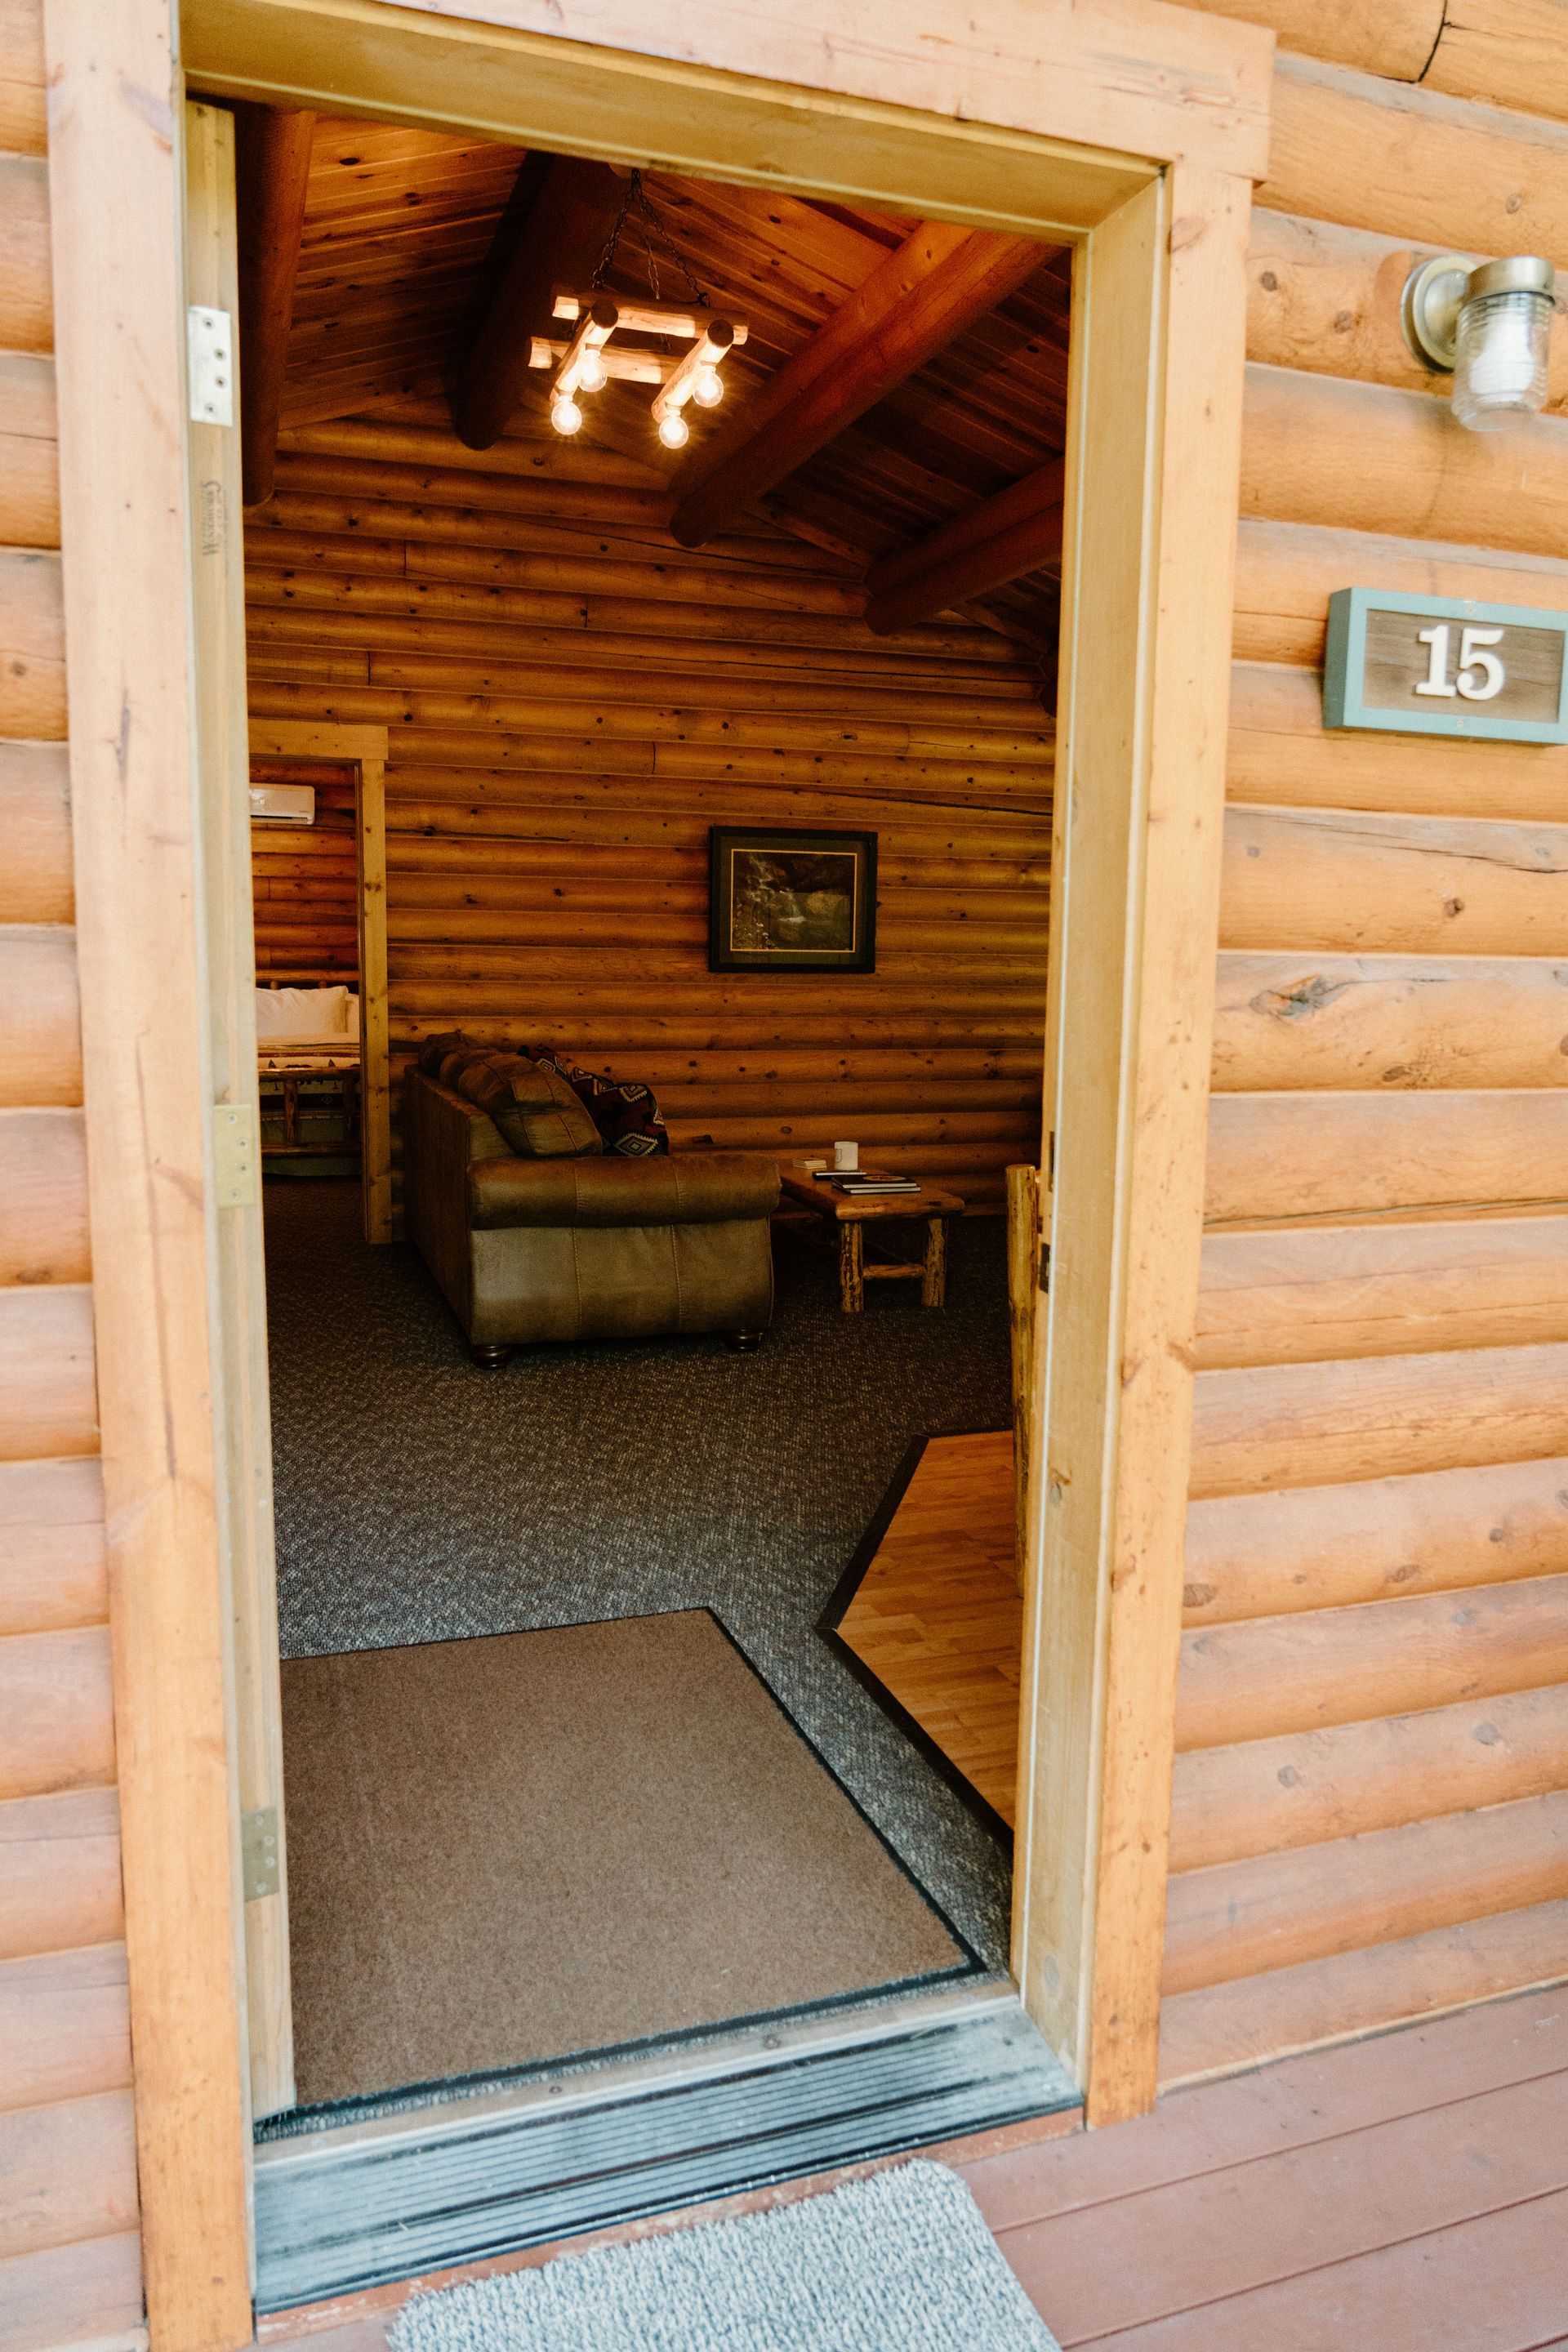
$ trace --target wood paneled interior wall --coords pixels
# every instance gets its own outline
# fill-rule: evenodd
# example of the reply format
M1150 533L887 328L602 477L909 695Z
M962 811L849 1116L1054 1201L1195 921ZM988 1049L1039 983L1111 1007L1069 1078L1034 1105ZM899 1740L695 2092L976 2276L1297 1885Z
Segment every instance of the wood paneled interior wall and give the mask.
M333 763L258 759L251 761L252 781L310 785L315 793L314 823L308 828L272 822L253 824L251 836L257 978L259 984L356 982L358 975L356 907L355 791L352 772Z
M1568 1973L1568 751L1322 732L1320 671L1330 591L1355 583L1562 609L1567 602L1568 331L1557 322L1550 415L1506 436L1468 436L1402 342L1398 294L1418 251L1542 252L1568 268L1568 7L1413 0L1379 10L1225 0L1318 55L1279 57L1271 169L1254 223L1226 864L1163 2032L1163 2072L1174 2079Z
M445 1029L567 1047L586 1064L654 1085L679 1150L705 1145L789 1155L853 1135L876 1160L928 1172L985 1210L1002 1205L1004 1165L1038 1150L1053 730L1025 667L996 631L952 621L879 639L858 619L863 594L852 566L765 523L691 554L669 538L668 489L636 459L521 432L479 457L454 438L435 404L412 401L364 419L284 433L274 499L247 520L251 701L258 715L387 723L389 984L395 1076L423 1035ZM707 970L708 826L735 823L876 829L879 887L878 971L872 975L734 976ZM332 847L268 836L257 936L268 970L334 971L353 942Z
M12 2352L121 2339L142 2312L108 1626L109 1605L98 1447L68 783L42 26L37 0L0 0L0 2341Z

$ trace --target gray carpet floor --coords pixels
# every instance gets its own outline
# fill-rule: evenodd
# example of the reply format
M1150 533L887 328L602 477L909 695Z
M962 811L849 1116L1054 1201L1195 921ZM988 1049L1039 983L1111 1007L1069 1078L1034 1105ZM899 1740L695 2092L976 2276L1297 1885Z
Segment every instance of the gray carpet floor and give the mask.
M357 1185L272 1181L265 1192L282 1654L298 1657L696 1608L711 1608L911 1871L989 1963L1006 1965L1009 1877L1007 1857L815 1633L816 1622L910 1444L917 1436L1007 1425L1010 1416L1005 1232L999 1219L953 1228L947 1308L923 1310L917 1284L877 1285L863 1317L841 1314L831 1259L803 1238L779 1241L776 1323L761 1352L739 1357L716 1339L568 1345L516 1353L501 1373L472 1369L457 1323L412 1246L368 1247L359 1236Z

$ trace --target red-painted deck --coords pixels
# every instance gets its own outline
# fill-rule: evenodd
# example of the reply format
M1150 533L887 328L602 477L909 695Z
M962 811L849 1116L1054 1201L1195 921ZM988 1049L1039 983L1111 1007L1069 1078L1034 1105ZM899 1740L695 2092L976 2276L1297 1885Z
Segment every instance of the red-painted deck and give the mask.
M1568 1989L1489 2003L1456 2015L1167 2095L1152 2117L1097 2133L1077 2132L960 2165L1011 2264L1065 2348L1093 2345L1099 2352L1568 2352ZM380 2352L405 2287L264 2322L264 2344L309 2343L311 2352ZM480 2268L507 2269L544 2258L539 2251Z
M1150 2118L961 2167L1010 2263L1064 2347L1093 2345L1099 2352L1534 2352L1568 2345L1568 1990L1519 1997L1167 2096Z

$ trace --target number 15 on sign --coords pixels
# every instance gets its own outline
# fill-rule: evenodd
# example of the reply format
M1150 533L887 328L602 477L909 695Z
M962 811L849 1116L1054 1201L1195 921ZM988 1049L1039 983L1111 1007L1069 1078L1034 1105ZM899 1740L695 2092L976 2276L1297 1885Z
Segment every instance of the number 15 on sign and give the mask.
M1431 647L1427 676L1413 687L1415 695L1446 698L1460 697L1474 702L1489 701L1500 695L1508 680L1504 663L1491 649L1502 641L1505 632L1501 627L1484 628L1469 625L1461 627L1458 675L1450 679L1448 660L1454 625L1444 621L1416 632L1417 642Z

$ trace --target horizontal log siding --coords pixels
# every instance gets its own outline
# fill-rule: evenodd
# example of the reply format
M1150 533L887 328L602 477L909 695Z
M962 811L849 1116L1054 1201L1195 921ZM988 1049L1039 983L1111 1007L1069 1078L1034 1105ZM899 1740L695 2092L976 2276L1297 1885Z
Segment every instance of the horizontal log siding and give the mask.
M422 1036L446 1029L563 1045L589 1064L653 1084L676 1142L792 1155L855 1135L877 1160L940 1178L981 1209L1000 1206L1005 1162L1037 1152L1049 844L1051 728L1023 667L995 634L947 622L879 640L859 622L860 589L843 566L782 535L740 534L691 555L667 533L668 501L637 467L561 446L541 451L537 479L505 470L520 445L506 444L489 473L449 435L366 419L285 435L275 498L247 522L250 697L257 715L387 723L389 982L395 1077ZM707 828L716 822L875 829L879 860L878 971L872 976L716 976L708 971ZM327 977L354 970L353 872L328 799L317 833L256 836L258 965L263 977Z
M119 2337L142 2320L142 2300L101 1495L98 1465L67 768L41 26L36 0L5 0L0 16L0 2341L16 2352Z
M1543 251L1568 266L1568 49L1541 56L1534 0L1408 1L1380 12L1257 1L1289 46L1319 53L1279 58L1271 172L1254 218L1227 824L1169 1906L1163 2071L1178 2079L1558 1976L1568 1970L1568 751L1322 732L1320 672L1330 593L1353 583L1568 610L1568 334L1555 336L1550 413L1518 436L1466 436L1402 342L1398 294L1418 250ZM1499 110L1527 87L1508 69L1531 53L1535 120Z

